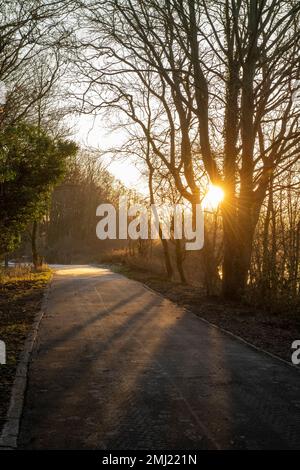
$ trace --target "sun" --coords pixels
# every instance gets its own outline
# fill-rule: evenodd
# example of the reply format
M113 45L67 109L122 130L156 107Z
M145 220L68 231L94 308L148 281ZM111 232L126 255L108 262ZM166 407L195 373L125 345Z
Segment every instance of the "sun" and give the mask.
M203 199L203 207L204 209L213 210L217 209L220 203L223 201L224 197L224 192L222 188L221 187L210 184L208 188L208 190Z

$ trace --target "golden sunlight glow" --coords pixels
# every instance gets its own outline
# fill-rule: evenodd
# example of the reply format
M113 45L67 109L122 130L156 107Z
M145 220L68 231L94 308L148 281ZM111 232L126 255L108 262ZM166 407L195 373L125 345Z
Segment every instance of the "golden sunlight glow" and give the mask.
M217 209L219 205L222 201L224 198L224 192L222 188L221 187L210 184L207 192L203 199L203 207L204 209L213 210Z

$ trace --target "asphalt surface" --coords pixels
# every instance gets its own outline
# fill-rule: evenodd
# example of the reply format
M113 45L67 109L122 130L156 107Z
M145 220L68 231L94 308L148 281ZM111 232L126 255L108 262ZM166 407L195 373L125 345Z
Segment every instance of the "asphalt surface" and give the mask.
M19 440L19 448L36 449L144 449L148 450L187 449L300 449L300 372L252 348L206 323L197 317L149 290L141 284L105 269L86 266L58 267L51 287L47 309L41 324L30 367L28 387Z

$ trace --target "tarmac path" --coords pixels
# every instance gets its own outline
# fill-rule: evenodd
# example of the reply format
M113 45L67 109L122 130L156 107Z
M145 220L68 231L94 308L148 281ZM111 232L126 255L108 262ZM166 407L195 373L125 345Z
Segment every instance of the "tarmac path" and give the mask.
M19 439L19 448L36 449L147 449L275 449L300 448L300 373L282 362L256 350L207 323L138 283L107 269L88 266L57 266L50 290L46 311L41 323L30 366L28 386Z

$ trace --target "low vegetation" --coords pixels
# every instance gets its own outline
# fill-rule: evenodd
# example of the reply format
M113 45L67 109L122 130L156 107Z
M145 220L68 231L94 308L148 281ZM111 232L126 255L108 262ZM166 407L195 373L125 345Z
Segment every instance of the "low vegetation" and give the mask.
M25 341L35 316L40 307L44 290L51 277L51 270L45 266L36 272L30 265L11 267L7 269L0 267L0 339L6 343L6 364L0 366L0 431L4 423L9 403L11 390L15 375L19 356L24 346Z

